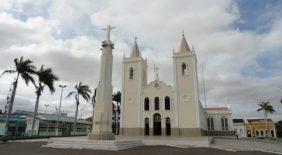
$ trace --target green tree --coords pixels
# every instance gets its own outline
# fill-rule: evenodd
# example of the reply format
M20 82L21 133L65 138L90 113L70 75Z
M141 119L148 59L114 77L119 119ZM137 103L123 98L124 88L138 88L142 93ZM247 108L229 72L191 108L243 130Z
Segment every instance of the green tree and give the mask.
M271 106L269 102L262 102L258 104L259 108L258 110L257 108L258 113L259 111L263 111L264 112L265 120L265 127L267 131L267 132L266 136L269 137L270 137L269 126L268 120L268 116L269 112L271 114L275 112L275 111L272 105Z
M115 118L115 130L116 134L119 134L119 126L118 119L120 111L121 97L121 93L122 92L118 91L117 92L113 94L113 96L112 100L116 102L117 106L116 104L115 116L116 120Z
M44 65L42 65L40 69L36 72L38 79L37 83L34 83L36 90L36 98L35 107L33 115L32 130L32 136L34 133L35 121L38 109L40 97L42 94L45 86L47 86L49 89L51 94L53 94L55 91L54 82L58 80L58 78L53 72L51 68L44 68Z
M27 86L31 80L32 83L34 83L34 79L33 79L32 75L36 73L36 67L31 63L33 63L32 61L28 59L26 61L22 56L20 59L16 58L17 59L14 59L15 68L10 70L6 70L2 73L0 77L7 73L10 74L16 74L15 80L13 83L13 87L9 105L7 113L8 113L6 119L5 135L7 136L9 123L9 118L11 114L13 107L17 87L19 78L20 76L25 82Z
M90 96L91 92L91 91L88 85L83 85L82 81L81 83L80 81L76 86L75 84L74 91L72 91L68 94L67 98L74 95L76 102L76 110L75 115L74 128L74 132L76 135L77 122L78 108L80 104L80 97L81 95L83 99L88 102L91 98Z

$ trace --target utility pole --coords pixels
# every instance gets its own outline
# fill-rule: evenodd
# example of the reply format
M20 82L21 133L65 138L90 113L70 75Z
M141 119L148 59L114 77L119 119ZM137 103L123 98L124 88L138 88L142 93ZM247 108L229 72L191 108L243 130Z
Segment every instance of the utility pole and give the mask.
M202 74L203 86L204 96L205 108L207 108L206 102L206 98L205 85L204 73L203 69L204 70L203 64L202 66Z
M61 91L60 102L58 112L58 117L56 127L56 136L58 136L59 123L60 119L61 111L61 105L63 93L63 89L67 87L66 85L59 85L60 88L61 86Z
M205 107L205 111L207 117L207 109L206 98L205 85L204 73L203 69L204 71L204 67L202 64L202 75L203 85L204 97ZM208 140L209 142L209 134L208 131L209 132L207 127L207 131Z

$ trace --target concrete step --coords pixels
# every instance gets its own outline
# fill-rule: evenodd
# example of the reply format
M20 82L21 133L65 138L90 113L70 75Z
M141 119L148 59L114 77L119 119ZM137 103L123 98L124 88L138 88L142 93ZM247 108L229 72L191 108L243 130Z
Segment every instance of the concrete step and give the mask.
M147 146L152 146L161 145L179 147L183 148L194 147L192 148L199 147L209 147L209 143L208 139L204 138L195 138L183 139L185 138L172 139L166 140L168 139L141 139L143 138L126 139L106 140L88 140L87 137L70 137L66 138L53 138L49 139L49 143L42 147L62 148L83 149L107 150L115 150L126 149L135 147L149 145Z
M131 148L141 146L145 145L140 141L142 140L136 140L118 141L94 141L84 140L76 141L60 140L56 140L54 141L49 143L41 147L61 148L81 149L86 149L105 150L117 150Z
M207 141L188 141L172 140L166 140L168 141L160 140L142 140L142 142L146 145L164 145L173 146L190 147L207 147L209 146L209 142Z

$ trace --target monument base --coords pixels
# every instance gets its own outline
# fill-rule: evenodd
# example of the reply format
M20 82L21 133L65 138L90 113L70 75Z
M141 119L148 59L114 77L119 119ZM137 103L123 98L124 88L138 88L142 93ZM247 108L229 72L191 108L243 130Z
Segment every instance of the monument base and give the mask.
M88 140L115 140L115 135L111 132L93 132L89 134L88 135Z

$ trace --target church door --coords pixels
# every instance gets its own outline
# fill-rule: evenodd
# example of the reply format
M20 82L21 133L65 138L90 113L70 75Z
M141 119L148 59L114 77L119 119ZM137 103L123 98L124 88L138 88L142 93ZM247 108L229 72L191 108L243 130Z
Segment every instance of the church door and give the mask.
M156 135L161 135L161 129L162 131L161 124L161 115L157 113L153 115L153 134Z
M166 119L166 135L169 136L171 135L171 128L170 119L168 116Z
M144 130L146 131L144 131L145 135L149 135L149 118L145 118L145 126Z

